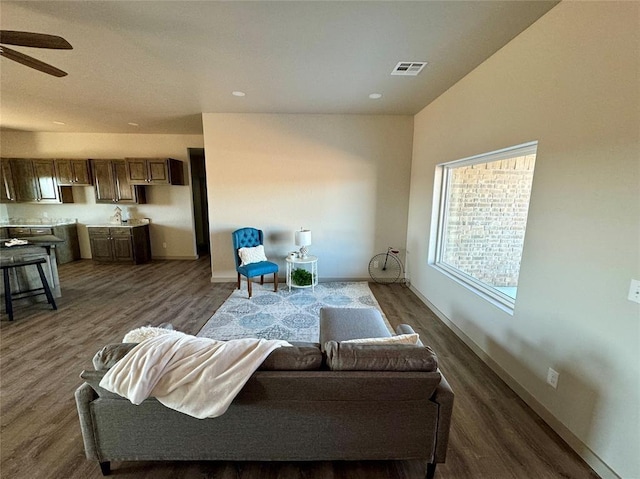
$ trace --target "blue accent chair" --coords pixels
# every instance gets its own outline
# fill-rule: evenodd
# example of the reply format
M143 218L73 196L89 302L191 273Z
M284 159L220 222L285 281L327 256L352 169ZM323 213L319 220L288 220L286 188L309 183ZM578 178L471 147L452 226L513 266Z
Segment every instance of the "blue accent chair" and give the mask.
M263 261L242 266L238 251L241 247L254 247L259 245L263 245L263 231L253 228L247 227L236 230L232 234L235 261L237 273L237 288L240 289L241 285L241 275L247 277L248 291L248 295L250 299L252 295L252 285L251 278L260 276L260 284L264 284L264 275L274 273L274 291L278 291L278 264L268 261Z

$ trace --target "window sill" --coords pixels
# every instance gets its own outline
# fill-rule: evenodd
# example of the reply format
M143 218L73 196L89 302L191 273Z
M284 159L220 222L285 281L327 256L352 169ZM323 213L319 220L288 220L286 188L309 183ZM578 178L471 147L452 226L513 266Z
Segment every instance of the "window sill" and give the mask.
M508 314L513 316L515 307L515 299L501 292L497 289L492 288L461 272L445 264L439 263L434 263L430 265L436 270L453 280L471 292L477 295Z

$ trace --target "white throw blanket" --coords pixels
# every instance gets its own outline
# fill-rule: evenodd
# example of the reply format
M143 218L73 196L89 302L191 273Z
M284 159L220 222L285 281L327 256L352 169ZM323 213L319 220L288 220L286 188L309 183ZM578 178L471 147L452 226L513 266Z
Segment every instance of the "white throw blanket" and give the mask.
M217 417L223 414L253 373L273 350L282 346L291 346L285 340L243 339L224 341L196 337L174 331L171 333L148 339L139 344L107 371L99 386L127 398L134 404L139 404L151 395L166 406L197 418Z

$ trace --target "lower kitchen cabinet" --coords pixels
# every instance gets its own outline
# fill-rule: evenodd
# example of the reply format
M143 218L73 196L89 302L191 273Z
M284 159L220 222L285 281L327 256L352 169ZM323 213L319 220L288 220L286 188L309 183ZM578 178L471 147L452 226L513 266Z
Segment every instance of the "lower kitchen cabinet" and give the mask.
M145 224L136 226L87 226L91 249L92 259L96 261L105 262L131 262L135 264L143 263L151 260L151 253L149 231L149 226Z
M64 264L81 259L80 247L77 228L77 224L68 224L64 225L57 225L52 227L53 235L64 240L64 242L56 245L56 258L59 264Z
M15 225L7 227L3 233L5 238L25 238L52 235L65 241L55 244L56 252L56 260L58 264L64 264L81 259L80 249L76 222L75 223L61 224L46 226L19 226Z

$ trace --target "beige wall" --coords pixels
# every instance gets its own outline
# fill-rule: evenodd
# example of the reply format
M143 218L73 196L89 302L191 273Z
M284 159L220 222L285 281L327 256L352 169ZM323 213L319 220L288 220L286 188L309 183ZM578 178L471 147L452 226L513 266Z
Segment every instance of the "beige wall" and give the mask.
M605 477L639 478L640 474L638 447L640 443L640 306L627 300L630 279L640 279L639 72L639 2L562 2L416 116L407 245L411 278L415 291L437 308L443 318ZM515 313L510 316L428 265L433 245L434 172L437 164L534 140L539 144ZM557 391L544 383L549 366L561 373Z
M0 137L1 143L1 153L3 157L61 158L124 158L128 156L153 157L171 157L183 161L187 186L169 186L161 185L147 187L147 204L129 206L133 217L149 217L152 223L150 228L152 255L156 258L174 258L187 259L196 257L191 193L187 148L203 148L203 137L199 135L160 135L124 134L2 132ZM40 217L45 212L51 217L76 218L80 224L79 233L82 258L91 258L86 224L107 223L115 207L109 204L96 204L94 187L73 187L74 203L58 205L7 204L0 212L3 217ZM166 250L162 244L167 243Z
M282 277L285 270L283 257L295 248L293 232L301 227L311 229L313 243L309 253L319 256L319 279L362 279L368 277L367 265L371 256L389 245L401 247L405 245L412 142L413 117L405 116L247 114L222 114L204 113L203 117L213 269L213 279L217 281L235 279L230 232L240 227L252 226L265 230L267 256L279 263Z

